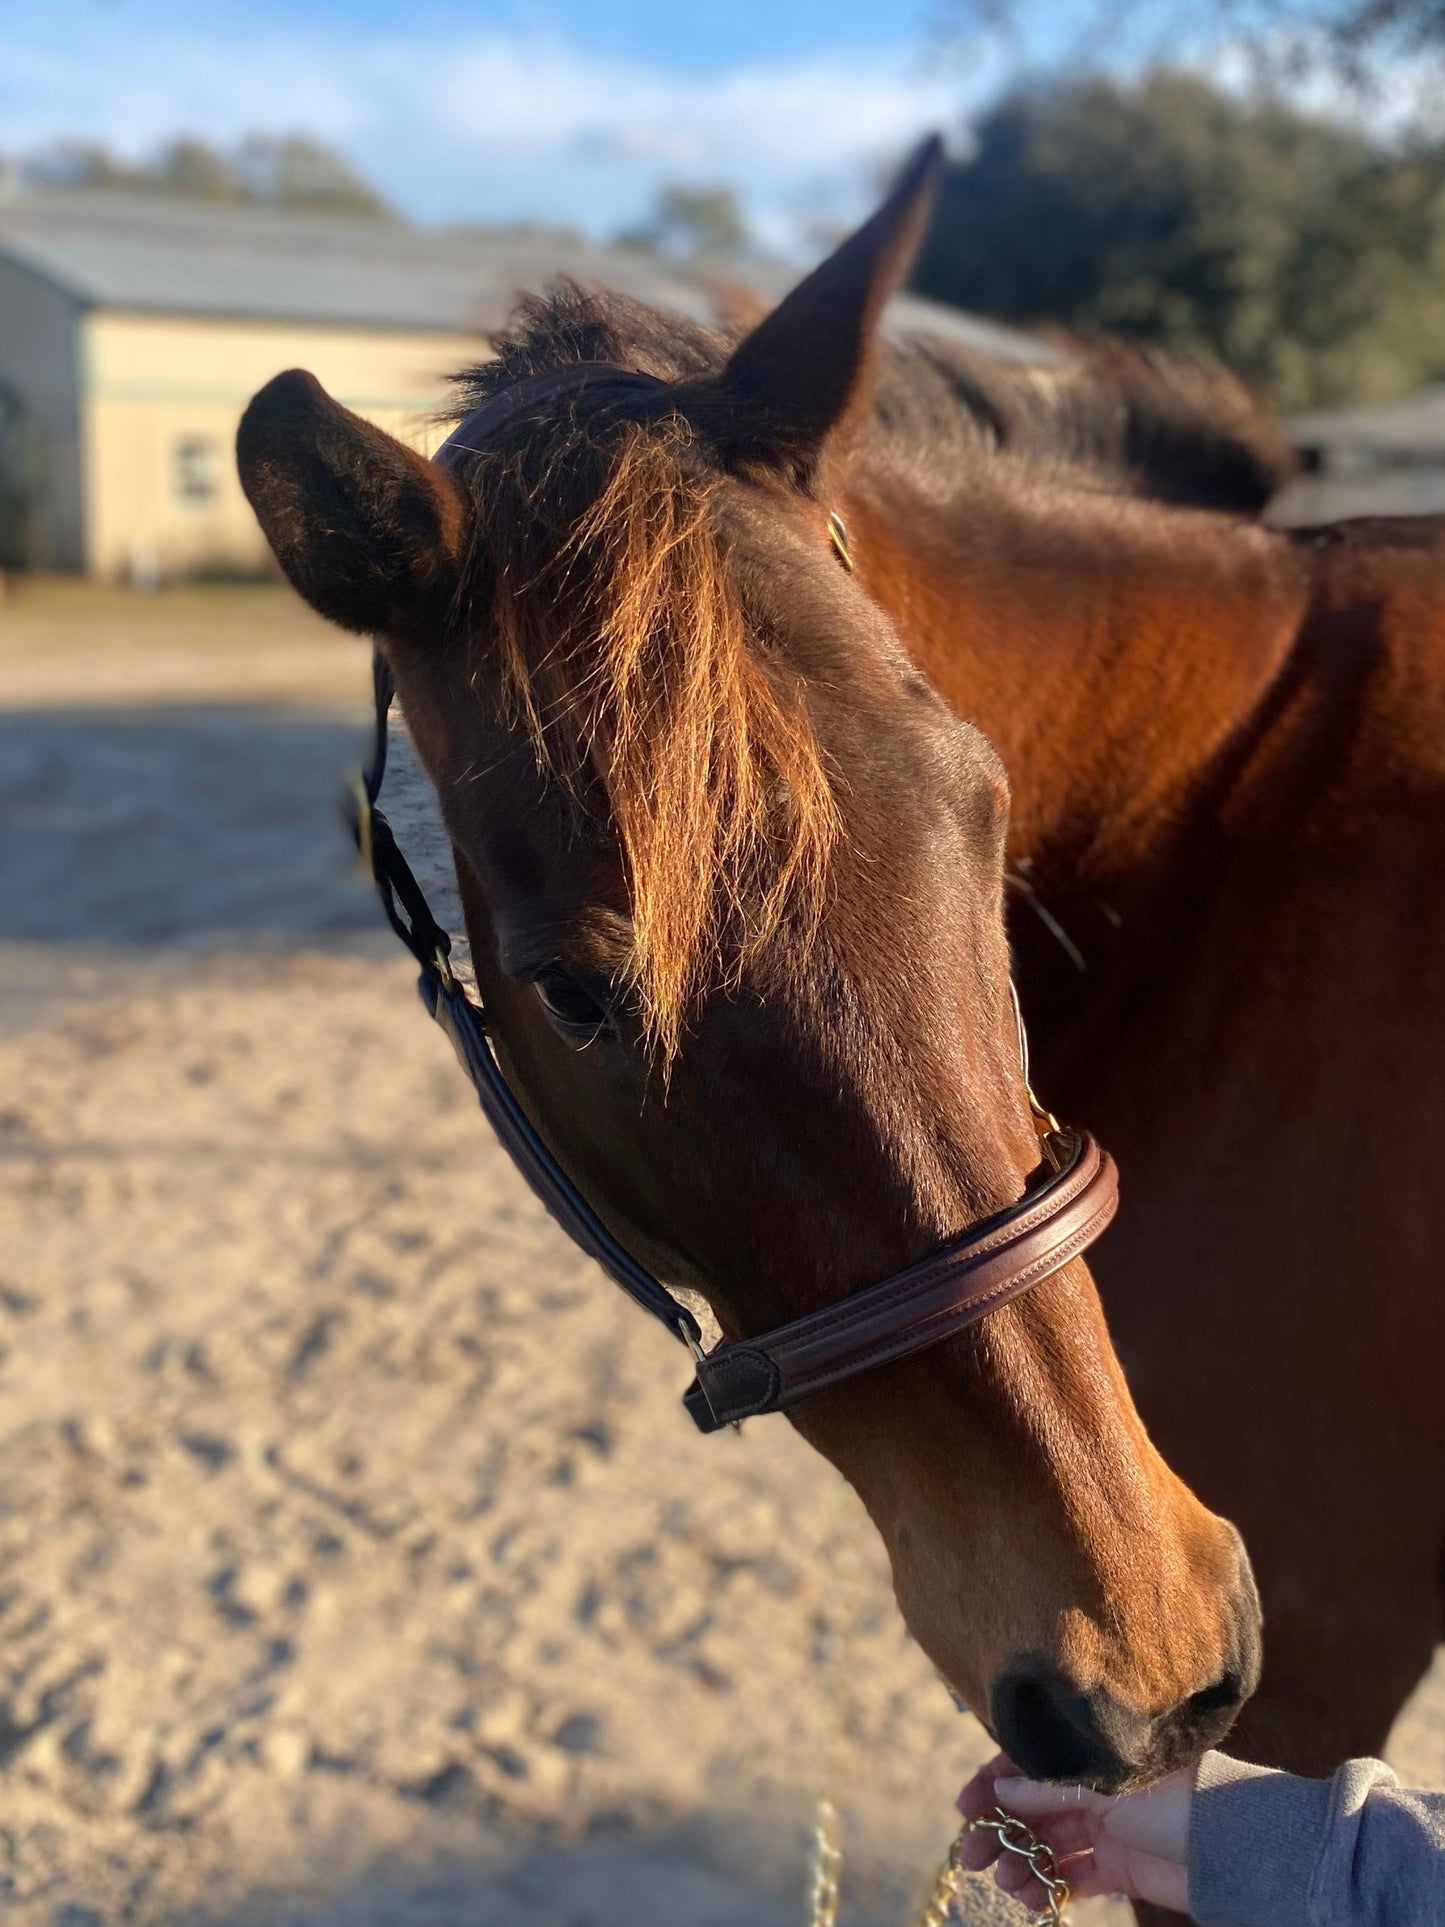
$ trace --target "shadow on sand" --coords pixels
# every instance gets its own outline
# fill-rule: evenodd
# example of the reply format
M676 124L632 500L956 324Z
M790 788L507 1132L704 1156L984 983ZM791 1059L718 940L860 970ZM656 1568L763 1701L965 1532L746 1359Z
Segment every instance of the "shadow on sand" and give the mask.
M365 737L345 722L223 705L92 712L31 710L0 715L0 940L47 944L218 947L258 943L381 951L386 941L371 892L354 862L339 803L345 772L358 762Z
M683 1927L803 1927L810 1916L803 1875L792 1893L742 1877L735 1869L776 1860L775 1843L755 1842L755 1853L733 1828L725 1860L735 1870L723 1871L713 1856L701 1853L693 1830L562 1845L532 1845L491 1862L457 1862L426 1870L378 1867L361 1879L322 1897L305 1900L259 1891L224 1918L223 1927ZM901 1893L854 1895L845 1889L842 1916L848 1927L908 1927L917 1911ZM954 1917L961 1927L1017 1927L1021 1913L985 1880L972 1880Z

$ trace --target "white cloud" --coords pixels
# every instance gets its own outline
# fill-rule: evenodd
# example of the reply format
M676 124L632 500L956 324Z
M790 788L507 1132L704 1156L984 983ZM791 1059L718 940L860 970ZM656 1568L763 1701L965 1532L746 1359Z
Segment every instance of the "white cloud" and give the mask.
M245 33L234 27L138 32L134 20L78 61L71 47L11 41L0 80L0 126L12 151L74 136L104 141L133 156L184 129L224 142L251 132L305 130L335 144L408 211L424 219L548 218L601 234L638 215L659 179L734 184L762 238L777 246L797 242L802 218L851 218L873 193L878 171L928 129L957 123L962 91L958 78L924 70L913 54L836 54L771 65L757 63L702 77L680 76L634 61L594 58L557 38L479 35L445 48L393 35Z

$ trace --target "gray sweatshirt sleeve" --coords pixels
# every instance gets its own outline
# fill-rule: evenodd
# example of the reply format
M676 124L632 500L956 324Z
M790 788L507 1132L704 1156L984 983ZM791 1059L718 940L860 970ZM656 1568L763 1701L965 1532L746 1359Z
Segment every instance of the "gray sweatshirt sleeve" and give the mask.
M1200 1763L1191 1814L1189 1848L1189 1903L1199 1927L1441 1927L1445 1922L1445 1794L1401 1789L1389 1768L1374 1760L1349 1761L1328 1781L1299 1778L1208 1753Z

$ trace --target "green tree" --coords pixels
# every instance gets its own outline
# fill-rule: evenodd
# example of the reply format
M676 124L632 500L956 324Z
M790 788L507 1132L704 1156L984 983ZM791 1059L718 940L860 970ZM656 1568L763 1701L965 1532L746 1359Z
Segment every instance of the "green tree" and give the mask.
M26 180L40 186L66 188L125 188L140 185L143 177L140 170L117 158L103 144L76 140L56 141L42 152L27 155L19 170Z
M156 158L140 175L140 184L157 187L189 198L217 201L242 201L248 197L233 165L228 157L202 140L192 137L178 137L164 147Z
M1445 47L1445 0L1343 0L1343 4L1325 7L1325 26L1345 48L1358 51L1385 41L1408 47Z
M1070 17L1070 60L1094 66L1100 45L1116 50L1125 31L1133 54L1176 59L1182 51L1225 45L1251 55L1261 71L1287 77L1323 70L1367 87L1384 63L1400 56L1445 55L1445 0L1217 0L1204 10L1186 0L1136 0L1125 10L1117 0L1080 0ZM945 0L937 25L945 38L967 44L980 34L1023 49L1042 16L1056 33L1059 20L1031 0Z
M219 149L196 137L182 136L171 140L149 160L134 164L119 159L101 145L75 142L61 143L29 159L23 171L39 185L68 188L125 189L168 193L198 200L268 206L286 210L379 219L395 218L382 198L347 161L323 145L305 136L252 136L230 151Z
M744 251L750 238L733 189L726 187L691 187L674 183L661 186L650 214L641 225L618 236L623 243L682 258L736 256Z
M1100 78L1014 94L983 119L972 158L951 166L914 277L920 292L1025 324L1053 321L1079 333L1114 331L1222 362L1259 384L1282 409L1393 394L1445 374L1445 148L1385 152L1357 133L1269 100L1240 100L1190 76L1160 73L1133 87Z
M253 136L240 144L232 164L250 199L294 211L324 212L373 219L391 217L386 202L345 159L326 146L305 136L271 137Z

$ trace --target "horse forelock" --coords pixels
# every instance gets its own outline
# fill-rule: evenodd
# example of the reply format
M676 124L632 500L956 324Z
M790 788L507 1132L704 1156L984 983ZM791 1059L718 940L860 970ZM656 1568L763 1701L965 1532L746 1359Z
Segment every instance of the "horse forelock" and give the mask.
M467 381L468 409L449 464L473 500L475 534L460 611L478 675L498 681L511 723L528 735L541 766L584 809L603 808L627 877L633 934L630 970L652 1040L666 1061L677 1049L691 1006L706 983L740 973L787 928L784 960L799 961L819 920L838 814L834 793L797 679L746 620L737 570L716 510L725 479L700 453L692 426L659 381L629 381L615 369L582 379L601 347L633 360L636 346L589 333L571 363L578 378L549 383L535 366L516 378L531 391L527 407L489 416L490 395L505 399L510 386L490 378L485 393Z

